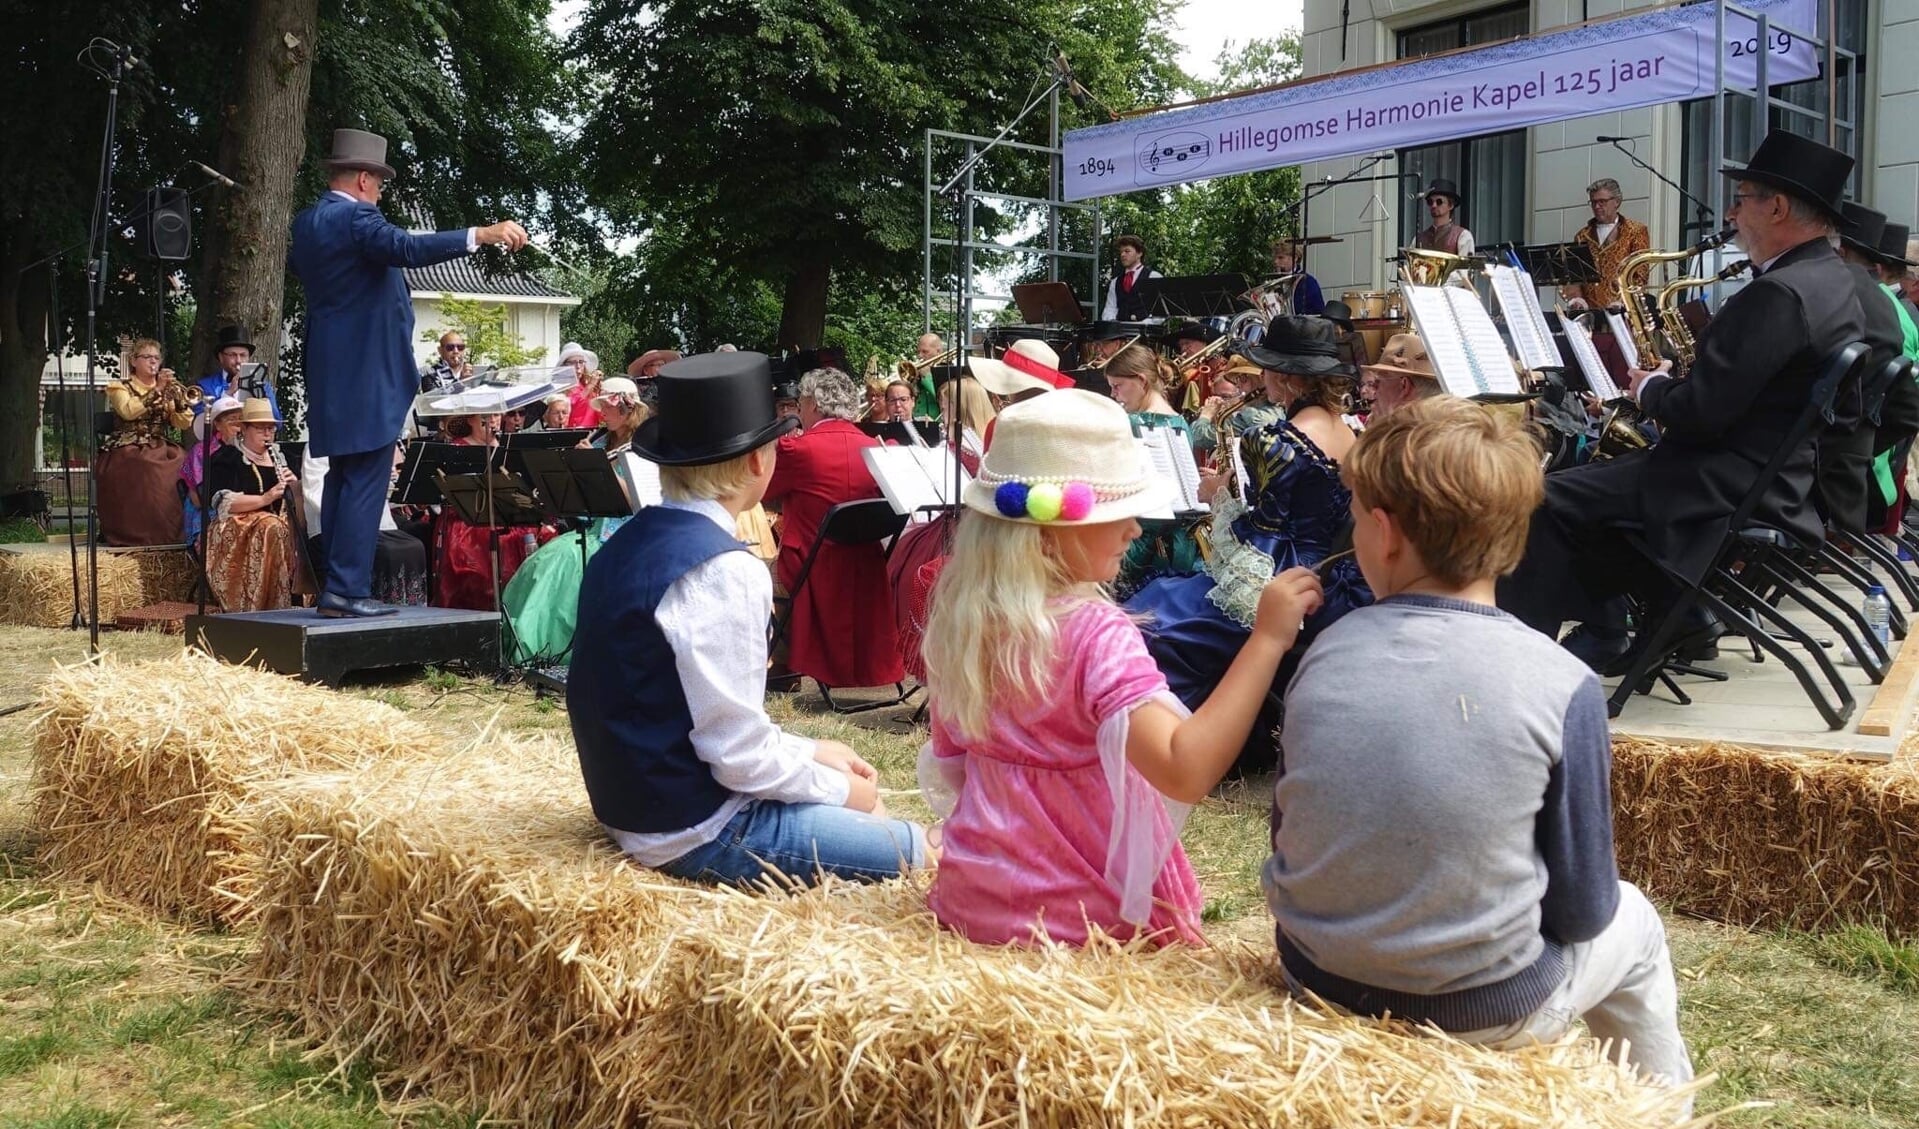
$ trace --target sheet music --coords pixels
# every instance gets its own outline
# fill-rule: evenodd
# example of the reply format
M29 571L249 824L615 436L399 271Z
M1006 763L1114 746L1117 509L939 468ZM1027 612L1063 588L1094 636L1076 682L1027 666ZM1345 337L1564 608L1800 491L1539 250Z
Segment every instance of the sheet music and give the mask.
M1593 395L1603 402L1619 399L1622 394L1611 378L1596 350L1589 333L1582 322L1569 315L1562 315L1561 324L1567 341L1573 351L1577 364Z
M1150 479L1164 480L1171 473L1170 465L1163 462L1163 448L1158 449L1162 457L1156 458L1156 447L1148 438L1141 437L1136 439L1141 474ZM1157 508L1137 515L1143 519L1176 520L1175 504L1177 497L1177 489L1161 494L1165 501Z
M663 501L659 466L627 450L614 463L614 469L636 511L642 507L659 505Z
M1539 287L1530 271L1516 267L1521 283L1521 291L1529 314L1539 338L1543 342L1554 365L1563 366L1563 362L1554 343L1552 331L1539 298Z
M1523 363L1530 369L1558 368L1563 363L1554 349L1538 306L1537 295L1523 271L1500 264L1492 264L1487 268L1515 350Z
M1608 309L1605 314L1609 326L1629 367L1638 367L1640 363L1638 348L1629 326L1622 313Z
M1417 331L1427 346L1443 388L1449 394L1467 398L1488 393L1521 393L1520 383L1503 340L1475 291L1459 287L1433 287L1406 285L1401 287Z
M952 496L957 462L948 449L898 446L876 446L862 449L862 459L893 510L901 515L912 515L922 507L958 504L960 498ZM961 492L972 480L962 466L957 472Z
M1199 479L1198 465L1186 433L1173 427L1142 426L1139 442L1143 445L1154 475L1171 485L1174 498L1173 509L1177 512L1205 511L1210 508L1198 497Z

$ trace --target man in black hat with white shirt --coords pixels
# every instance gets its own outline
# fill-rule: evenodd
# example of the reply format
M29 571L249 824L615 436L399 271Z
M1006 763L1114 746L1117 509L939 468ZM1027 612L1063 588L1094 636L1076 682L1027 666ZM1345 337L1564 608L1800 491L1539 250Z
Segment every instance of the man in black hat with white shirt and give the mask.
M1664 363L1653 371L1631 370L1629 392L1663 433L1654 448L1556 472L1547 478L1545 500L1533 519L1525 559L1498 589L1501 606L1554 638L1569 619L1595 626L1573 649L1599 668L1623 664L1628 649L1615 599L1636 590L1657 609L1675 595L1670 580L1623 541L1621 529L1637 528L1658 565L1695 582L1708 570L1739 501L1802 411L1827 359L1864 335L1864 315L1849 270L1830 244L1854 161L1844 153L1777 129L1766 138L1747 166L1722 170L1736 182L1730 212L1740 245L1755 264L1757 277L1729 299L1698 339L1696 359L1687 377L1675 377ZM1753 516L1808 541L1821 537L1821 518L1811 503L1815 455L1810 441L1794 453ZM1717 627L1702 615L1681 637L1682 650L1707 647Z
M878 880L933 861L934 851L920 825L885 817L876 771L849 746L785 733L766 716L764 705L772 585L765 566L734 536L737 516L760 502L773 475L780 437L798 428L798 420L776 414L770 363L762 353L739 352L691 357L664 365L657 376L658 413L640 425L631 445L634 454L659 465L663 503L636 513L587 564L567 686L568 712L593 813L612 839L637 862L684 879L730 885L753 885L771 869L808 884L824 871L855 880Z

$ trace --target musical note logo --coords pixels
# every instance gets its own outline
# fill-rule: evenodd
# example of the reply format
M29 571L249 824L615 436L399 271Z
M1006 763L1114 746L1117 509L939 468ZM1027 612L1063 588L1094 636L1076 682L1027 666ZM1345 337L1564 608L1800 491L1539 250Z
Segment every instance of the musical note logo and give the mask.
M1192 131L1179 131L1158 136L1143 142L1136 155L1139 170L1147 176L1169 179L1190 177L1194 171L1208 163L1212 155L1212 139L1205 134Z

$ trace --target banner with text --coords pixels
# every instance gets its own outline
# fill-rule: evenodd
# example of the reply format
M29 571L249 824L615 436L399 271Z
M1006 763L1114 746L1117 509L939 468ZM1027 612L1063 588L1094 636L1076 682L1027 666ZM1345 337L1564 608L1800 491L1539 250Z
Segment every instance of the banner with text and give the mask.
M1453 54L1367 70L1135 117L1070 132L1064 137L1064 196L1079 200L1309 162L1437 143L1602 113L1695 99L1713 91L1715 5L1707 3L1654 11ZM1808 40L1787 29L1812 30L1816 0L1752 0L1746 6L1767 16L1767 43L1759 44L1756 20L1726 13L1726 78L1729 85L1749 87L1756 81L1756 58L1767 51L1767 79L1774 86L1819 76L1818 54Z

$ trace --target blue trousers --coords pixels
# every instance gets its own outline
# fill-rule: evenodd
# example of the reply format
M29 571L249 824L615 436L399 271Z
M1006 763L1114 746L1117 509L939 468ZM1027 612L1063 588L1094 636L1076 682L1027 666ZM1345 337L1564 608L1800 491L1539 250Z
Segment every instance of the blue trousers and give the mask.
M381 508L387 504L393 468L393 447L388 446L370 451L330 457L322 495L322 549L326 562L325 591L349 599L370 599Z
M747 803L724 827L719 837L658 868L669 874L694 881L740 886L756 883L772 870L808 885L816 884L822 871L855 881L878 881L898 876L905 868L924 865L922 832L909 821L874 816L838 806L760 800Z

